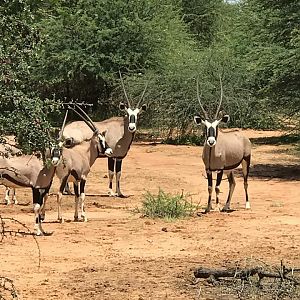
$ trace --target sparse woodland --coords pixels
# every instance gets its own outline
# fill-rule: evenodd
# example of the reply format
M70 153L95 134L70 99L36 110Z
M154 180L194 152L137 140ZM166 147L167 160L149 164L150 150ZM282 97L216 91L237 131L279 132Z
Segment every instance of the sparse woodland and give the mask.
M150 107L141 124L159 135L163 130L170 134L175 131L179 137L191 132L192 117L199 109L196 99L196 78L199 77L203 101L208 110L214 110L220 92L219 75L222 76L225 97L222 109L231 115L231 126L262 129L284 127L290 129L299 128L299 88L300 66L299 1L276 1L262 0L224 1L220 0L200 1L161 0L127 1L57 1L13 0L3 2L0 7L1 37L0 64L1 71L0 92L1 110L0 123L1 134L15 134L22 148L27 152L44 149L52 138L52 127L60 124L63 117L62 101L85 101L93 104L93 114L99 119L118 114L118 103L124 100L118 74L119 70L123 73L132 98L140 94L146 82L150 81L145 98Z
M263 255L267 258L298 260L296 226L299 226L299 193L300 89L300 0L294 0L96 0L48 0L2 0L0 6L0 136L14 135L23 153L44 152L55 142L65 114L64 103L77 102L90 104L84 107L95 122L121 114L118 103L126 101L120 79L121 73L131 102L137 103L147 84L143 102L149 107L139 120L139 132L135 138L158 138L168 143L197 145L204 140L200 132L193 123L193 116L201 112L197 98L196 82L199 82L202 104L213 115L220 99L221 81L223 90L222 110L231 116L228 127L254 129L286 130L287 135L269 136L260 135L250 138L258 147L267 142L276 146L283 142L277 149L254 149L255 163L250 172L251 180L258 180L251 188L255 207L252 214L234 216L223 214L224 218L200 218L196 211L203 203L206 178L200 171L200 151L187 147L179 154L167 145L163 149L155 143L146 151L141 147L134 153L145 158L139 167L131 155L126 166L129 175L125 178L130 196L129 200L93 199L88 205L95 218L100 209L105 209L125 221L94 218L94 230L90 232L88 227L78 230L62 225L58 230L54 221L47 225L60 231L51 247L43 240L44 249L61 250L60 254L44 251L45 265L53 274L43 273L30 266L33 278L41 276L40 282L31 286L56 284L57 290L81 292L82 299L120 299L144 289L145 282L150 282L146 295L150 299L156 289L164 299L169 299L163 293L173 281L158 280L157 272L178 266L176 275L186 270L186 265L197 267L193 258L207 250L207 262L212 263L228 255L248 257ZM194 276L202 279L193 281L199 300L204 286L203 295L215 295L212 286L222 294L230 287L229 295L236 295L236 299L255 299L248 295L262 295L269 299L299 299L299 264L283 264L279 267L260 265L254 265L214 268L199 264ZM0 253L4 248L4 242L20 239L24 249L31 249L24 237L32 234L24 224L0 211ZM0 273L0 299L19 299L14 279ZM180 216L196 217L181 226L149 221L142 218L176 218ZM85 256L64 257L64 250L75 253L80 248L94 255L90 258L96 267L82 264L79 258ZM57 265L64 261L71 269L62 274L52 267L52 256L58 258ZM99 195L98 182L105 175L90 174L94 196ZM142 195L145 199L141 217L132 220L132 211L141 203ZM148 249L159 249L160 254L152 260L146 256ZM174 197L160 189L159 184L173 192L180 188L182 192ZM22 212L26 222L32 208L19 208L15 211ZM42 259L39 244L34 236L40 266ZM52 218L57 207L50 200L49 210ZM68 121L79 119L75 112L69 111ZM171 238L181 246L174 250L169 244ZM106 292L109 298L93 298L94 289L99 296ZM7 267L9 258L4 250L1 256ZM124 272L112 275L116 281L111 280L110 272L117 269ZM105 260L105 269L98 263L98 255ZM263 225L269 217L273 220L272 227ZM188 252L193 247L190 262L184 254ZM23 273L21 263L16 263L19 275ZM119 231L121 237L115 238L111 230ZM146 253L144 258L136 257L138 251ZM274 177L278 188L271 192ZM248 239L248 221L253 240ZM82 273L90 273L88 279L83 281ZM183 298L191 291L180 290ZM135 224L134 234L126 232ZM30 197L23 193L21 202ZM157 197L152 194L157 187L159 192ZM160 234L161 240L155 240L155 234ZM54 281L61 276L65 279L61 282ZM149 227L154 230L148 239ZM258 240L260 231L265 240ZM133 248L136 241L142 248ZM117 243L120 248L114 249L111 245ZM85 242L91 237L95 244ZM141 270L148 272L143 279ZM129 282L123 290L124 283L129 277ZM286 145L294 145L291 151ZM129 240L140 234L136 240ZM157 288L158 281L163 287Z

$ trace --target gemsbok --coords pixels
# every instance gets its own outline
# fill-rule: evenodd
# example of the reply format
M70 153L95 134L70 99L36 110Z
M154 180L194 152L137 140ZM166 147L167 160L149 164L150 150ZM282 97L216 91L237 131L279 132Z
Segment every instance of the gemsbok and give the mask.
M50 160L50 166L46 166L41 158L34 155L27 155L23 154L19 156L5 157L0 157L0 184L12 188L26 187L32 189L33 201L33 207L35 218L35 223L34 230L36 235L44 235L45 233L41 226L42 214L42 209L44 202L44 198L47 194L50 188L55 171L55 169L60 160L60 147L54 147L44 156Z
M250 204L248 194L248 179L251 155L251 144L250 140L238 131L224 132L218 129L218 125L222 122L227 123L229 120L229 115L224 115L219 112L222 104L223 92L222 81L220 77L221 93L218 107L214 117L210 119L201 102L201 98L199 94L199 84L197 79L197 97L204 116L195 116L194 120L197 125L203 124L205 127L205 141L203 149L202 158L205 166L208 182L208 203L205 212L209 212L212 208L212 197L213 185L212 172L217 172L217 176L215 189L216 195L216 209L220 211L219 204L220 185L224 171L227 174L229 185L229 194L225 205L222 210L223 212L230 211L230 204L233 192L236 184L234 177L233 170L242 164L242 169L244 181L244 187L246 198L246 209L250 209Z
M83 141L79 144L68 144L69 140L65 140L65 145L73 146L70 148L63 147L62 152L62 163L59 164L56 169L56 174L61 182L57 196L58 210L58 221L63 222L61 207L62 196L65 185L69 182L73 182L75 197L75 206L74 221L78 221L81 217L86 223L87 219L84 206L85 196L85 188L86 180L92 166L97 158L101 155L109 156L113 154L112 149L108 147L104 137L96 127L90 118L80 107L75 104L77 109L70 107L70 108L83 119L85 124L90 128L92 135L90 138ZM81 208L80 217L78 214L78 207L79 203ZM63 136L64 131L60 132Z
M15 137L13 136L5 136L1 139L3 139L0 144L0 157L9 157L17 155L21 155L22 153L21 149L19 149L16 145ZM18 204L18 201L17 201L15 188L4 187L6 188L5 193L5 198L4 198L7 205L11 205L10 195L12 200L13 204Z
M137 128L138 115L147 109L147 104L140 105L144 97L147 87L147 83L140 98L136 106L133 106L127 95L121 73L120 76L123 90L128 104L120 103L119 108L127 113L125 117L115 117L99 122L94 122L95 125L100 132L103 132L107 143L114 153L108 158L109 192L109 196L125 197L122 193L120 187L120 182L122 166L122 161L127 155L134 138ZM67 124L64 131L64 136L66 140L70 140L70 143L78 144L87 139L91 139L91 133L85 123L81 121L77 121ZM116 193L113 192L113 183L114 173L116 176Z

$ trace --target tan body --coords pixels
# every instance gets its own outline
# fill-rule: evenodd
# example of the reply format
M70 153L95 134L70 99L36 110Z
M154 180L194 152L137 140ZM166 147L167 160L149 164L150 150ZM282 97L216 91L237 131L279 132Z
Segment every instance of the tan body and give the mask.
M87 221L84 208L84 199L85 201L84 187L86 180L92 166L99 155L98 146L99 141L97 136L93 136L89 141L84 141L80 144L76 145L71 148L63 148L62 153L62 161L56 169L56 174L60 180L60 186L59 191L57 196L58 208L58 217L59 221L63 222L61 210L61 206L62 194L65 186L67 182L74 182L75 198L75 210L74 219L78 221L78 205L80 200L81 210L81 215L84 221ZM80 184L80 193L78 190L78 184Z
M212 172L217 171L217 177L215 189L216 195L216 209L220 211L219 204L219 198L220 188L223 172L227 173L229 184L229 194L225 205L221 211L230 211L230 206L231 200L236 183L234 177L233 170L242 164L242 168L244 180L244 186L246 197L246 208L250 209L250 204L247 191L248 185L248 178L251 155L251 143L249 139L241 134L239 131L223 132L218 129L218 133L215 145L211 147L205 140L202 157L206 170L208 181L208 190L209 194L208 203L206 210L208 213L212 208L211 200L212 194Z
M216 145L213 147L209 147L205 141L202 157L206 170L210 171L225 170L231 170L235 168L240 165L243 159L251 155L251 143L249 139L241 134L239 131L223 132L219 129Z
M127 154L133 140L134 134L129 132L127 129L129 122L127 117L112 117L112 118L99 122L94 122L95 126L98 128L99 132L103 132L107 143L113 152L113 158L124 158ZM73 139L74 144L79 144L84 141L91 139L93 133L91 131L87 125L82 121L76 121L66 125L63 135L65 139ZM102 157L106 157L104 154Z
M99 122L94 122L95 126L98 128L99 132L103 132L106 142L113 152L112 156L108 158L109 188L109 195L112 196L116 195L121 197L123 196L120 190L120 183L121 169L122 159L126 157L132 143L134 137L134 133L129 132L128 128L129 124L129 120L128 116L124 117L113 117L109 119ZM65 140L72 139L74 144L78 144L85 140L91 138L91 132L88 127L84 122L80 121L76 121L66 125L64 132L64 136ZM116 194L112 190L112 182L114 174L114 171L116 171ZM106 157L104 154L99 157Z
M18 188L20 187L31 188L33 193L33 201L35 216L35 229L37 235L42 235L44 232L41 226L41 221L43 217L44 201L45 201L52 182L55 171L55 167L52 163L49 167L44 166L43 161L34 155L23 155L19 156L12 156L7 158L1 157L0 160L0 183L11 188Z
M202 117L198 115L194 116L194 120L197 125L205 125L205 142L202 157L205 166L208 182L208 192L209 194L207 207L205 212L209 212L212 208L212 193L213 185L212 172L216 170L217 176L215 189L216 195L216 202L217 210L220 210L219 205L219 201L220 185L224 171L226 171L229 183L229 194L225 205L221 211L230 211L230 204L235 185L233 170L242 163L243 171L245 195L246 195L246 209L250 209L250 204L248 196L248 179L251 156L251 144L249 139L241 134L239 131L223 132L218 129L220 122L227 123L230 119L229 115L223 114L220 110L222 104L223 94L222 76L220 73L220 100L214 117L209 117L201 102L201 97L199 93L199 80L197 77L197 96L200 107L203 113Z

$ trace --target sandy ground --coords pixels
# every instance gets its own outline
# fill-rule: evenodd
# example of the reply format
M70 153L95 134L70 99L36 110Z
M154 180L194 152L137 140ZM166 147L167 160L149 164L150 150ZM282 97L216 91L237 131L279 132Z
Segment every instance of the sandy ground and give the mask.
M278 264L282 258L288 264L300 267L300 159L292 154L293 145L254 145L249 190L252 209L246 212L242 177L237 176L237 185L233 196L232 207L236 210L231 213L212 213L175 221L156 220L144 218L133 210L140 206L145 191L157 193L159 187L170 193L186 193L199 207L200 212L207 203L207 186L201 158L202 147L140 144L134 144L123 163L122 192L130 197L123 199L107 197L106 159L99 159L93 167L87 182L87 223L76 223L72 221L74 212L72 196L63 196L63 213L68 222L57 224L56 199L55 195L50 196L44 229L53 232L52 236L38 237L38 242L41 253L41 266L38 268L38 251L32 236L18 237L7 237L0 244L0 276L6 276L12 279L23 299L33 300L44 299L103 299L107 300L116 299L224 299L216 296L208 296L202 292L201 285L191 285L193 269L200 266L215 267L227 266L236 261L251 257L260 259L270 264ZM0 206L1 215L16 218L31 228L33 227L33 218L30 190L20 189L17 196L21 205L5 207L3 199ZM278 132L257 132L247 131L246 135L258 138L258 142L266 136L279 136ZM228 182L224 180L221 186L222 191L221 200L224 204L228 190ZM50 192L57 192L57 179Z

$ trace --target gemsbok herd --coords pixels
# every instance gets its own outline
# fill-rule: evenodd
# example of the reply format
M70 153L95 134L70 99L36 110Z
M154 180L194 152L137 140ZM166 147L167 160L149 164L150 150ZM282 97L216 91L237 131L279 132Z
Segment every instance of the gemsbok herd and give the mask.
M46 201L55 174L59 179L59 189L57 194L58 214L58 221L63 222L61 203L64 189L69 182L73 183L75 198L75 206L74 221L87 221L87 218L84 205L85 201L85 186L88 174L97 158L108 158L109 196L126 197L121 193L120 181L122 166L122 160L126 157L134 138L137 128L138 115L147 109L147 104L141 104L147 88L147 84L136 106L128 97L121 74L120 75L122 87L127 103L120 103L119 108L126 113L124 117L115 117L99 122L93 122L84 110L76 103L72 103L67 106L66 114L55 145L43 153L29 155L23 154L16 144L14 137L7 137L0 145L0 183L6 187L6 194L5 198L6 204L10 204L10 192L13 193L13 203L17 203L15 192L15 188L31 188L32 192L34 219L34 232L37 236L46 234L42 227L42 222L45 216ZM216 210L230 211L230 204L235 185L233 170L241 164L243 173L246 198L246 209L250 209L250 204L247 191L249 170L251 154L251 142L238 131L222 132L218 127L221 122L227 123L230 117L220 112L223 95L222 82L220 78L221 94L216 113L211 117L203 107L199 93L199 84L197 79L197 98L203 114L195 116L194 120L197 125L204 125L205 131L205 139L202 156L208 181L208 202L205 211L207 213L212 210L213 172L217 173L215 190L216 196ZM219 203L220 184L224 173L228 174L229 192L225 206L220 210ZM69 109L80 117L83 121L76 121L66 124ZM113 181L114 175L116 178L115 193L113 189ZM42 158L47 159L49 163L45 164Z

